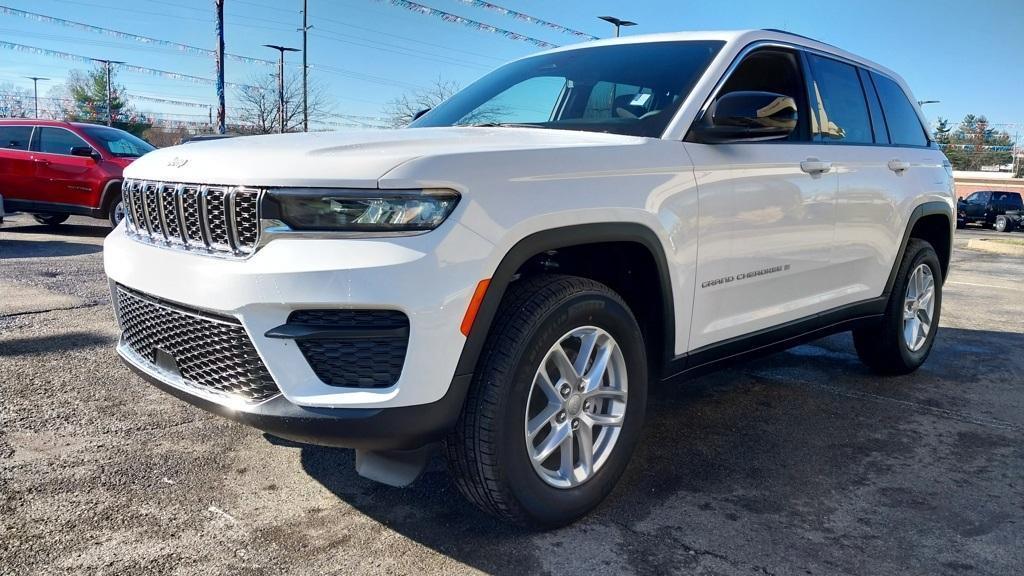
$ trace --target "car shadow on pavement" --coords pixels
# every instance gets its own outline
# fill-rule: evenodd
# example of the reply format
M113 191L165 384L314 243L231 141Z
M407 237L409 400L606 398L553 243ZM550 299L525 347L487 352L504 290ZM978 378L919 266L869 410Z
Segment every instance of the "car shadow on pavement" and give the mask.
M354 472L354 451L308 446L300 448L303 470L343 501L397 532L469 566L491 573L577 572L585 565L612 572L620 560L637 573L658 573L716 568L731 572L756 572L770 566L826 566L824 572L857 572L863 557L871 558L876 568L917 566L926 573L948 572L955 556L959 565L985 565L985 548L966 539L975 532L999 531L998 538L1015 540L1022 530L1005 521L1006 512L1024 494L1021 489L996 488L1024 467L1024 454L1015 449L1024 432L1024 419L1013 416L1014 395L1009 411L992 418L990 408L1020 386L1008 374L995 377L970 357L1009 354L1024 347L1024 334L944 328L929 361L917 373L897 378L877 378L858 362L849 334L836 335L677 385L656 385L650 391L644 435L621 482L602 506L574 525L540 534L508 526L479 512L462 498L438 456L415 485L399 490L363 479ZM1024 369L1015 355L1009 368Z
M41 241L23 240L6 240L0 239L0 260L7 259L64 257L98 253L102 251L102 245L96 244L73 242L68 242L60 240L45 240Z
M0 339L0 357L11 356L30 356L56 352L64 352L77 349L98 346L109 346L112 340L108 335L92 332L69 332L55 335L5 339Z
M0 226L0 232L10 233L42 235L87 237L98 238L102 238L108 235L112 230L109 225L105 224L93 226L89 225L71 224L63 224L56 226L51 226L31 224L27 225L19 225L6 225Z

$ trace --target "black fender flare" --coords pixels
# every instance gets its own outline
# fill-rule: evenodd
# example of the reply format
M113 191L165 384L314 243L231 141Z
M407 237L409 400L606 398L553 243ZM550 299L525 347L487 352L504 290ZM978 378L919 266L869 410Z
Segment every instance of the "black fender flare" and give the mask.
M945 262L940 262L944 271L948 271L950 261L952 257L953 241L956 222L956 216L952 208L946 202L938 201L929 201L919 205L914 209L909 218L904 231L900 247L886 283L882 296L889 296L896 280L896 276L904 257L911 233L919 220L927 216L942 215L946 217L949 223L949 245L946 252L947 257ZM943 283L948 275L948 272L943 275Z
M515 244L505 255L491 277L488 288L469 332L456 368L455 377L472 374L474 370L505 292L517 270L531 258L546 251L588 244L615 242L633 242L643 246L652 254L658 273L662 298L664 359L671 359L674 355L675 313L670 270L663 246L658 236L651 228L639 223L592 223L548 229L526 236ZM655 367L654 373L659 373L660 367Z
M105 186L101 196L99 207L100 217L105 218L109 216L110 205L115 194L120 193L122 185L122 179L115 179L108 182Z

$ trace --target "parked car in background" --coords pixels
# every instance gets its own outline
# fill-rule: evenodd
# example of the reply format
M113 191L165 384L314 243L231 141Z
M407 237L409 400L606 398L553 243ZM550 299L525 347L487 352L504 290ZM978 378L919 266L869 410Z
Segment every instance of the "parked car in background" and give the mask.
M1007 211L1024 210L1024 204L1020 193L1003 191L977 191L958 201L957 208L957 227L962 228L971 223L976 223L988 228L996 224L998 216L1005 215Z
M124 211L121 195L122 172L133 160L155 149L149 143L127 132L114 128L91 124L29 119L0 119L0 193L5 199L5 207L8 213L19 211L31 213L41 224L58 225L72 215L83 215L108 219L115 227L123 217Z

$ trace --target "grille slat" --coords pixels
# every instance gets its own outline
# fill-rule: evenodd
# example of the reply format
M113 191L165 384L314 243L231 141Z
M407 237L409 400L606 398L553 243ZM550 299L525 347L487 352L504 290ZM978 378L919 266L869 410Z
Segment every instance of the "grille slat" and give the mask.
M260 219L259 210L260 190L241 187L211 186L191 184L126 180L123 187L129 218L128 232L134 237L167 246L198 251L221 256L245 257L255 251L260 239Z
M251 403L261 402L280 394L279 389L260 358L242 326L232 318L216 318L202 312L187 309L133 292L119 286L117 290L118 317L122 330L122 342L142 359L157 368L166 371L167 367L160 364L164 355L172 357L183 384L208 394Z

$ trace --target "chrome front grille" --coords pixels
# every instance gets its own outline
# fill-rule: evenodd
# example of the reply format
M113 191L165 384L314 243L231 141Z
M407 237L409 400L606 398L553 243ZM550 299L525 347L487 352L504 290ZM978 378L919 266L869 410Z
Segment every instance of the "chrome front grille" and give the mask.
M134 238L168 247L230 257L244 257L255 251L260 239L260 217L259 212L260 190L242 187L218 186L134 180L126 180L122 187L128 221L127 230Z

